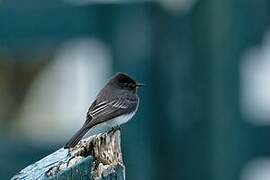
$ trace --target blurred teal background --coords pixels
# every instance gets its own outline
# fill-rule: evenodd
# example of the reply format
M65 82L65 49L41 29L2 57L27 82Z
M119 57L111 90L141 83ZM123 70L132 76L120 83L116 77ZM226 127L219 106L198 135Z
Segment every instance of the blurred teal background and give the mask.
M269 143L270 129L270 52L269 26L270 22L270 0L221 0L129 1L55 0L27 0L23 1L13 0L1 0L0 5L0 179L8 179L20 170L61 147L83 123L86 111L98 91L110 76L119 71L126 72L147 86L140 90L141 103L137 115L122 128L122 147L128 180L155 180L174 179L197 180L270 180L270 147Z

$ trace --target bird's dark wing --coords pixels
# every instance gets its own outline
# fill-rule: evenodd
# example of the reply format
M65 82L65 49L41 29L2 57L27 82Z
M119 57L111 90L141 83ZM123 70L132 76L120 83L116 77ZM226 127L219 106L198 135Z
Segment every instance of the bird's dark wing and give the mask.
M123 114L130 113L136 110L138 99L136 98L118 98L108 101L103 101L99 102L95 101L90 107L87 113L87 121L84 123L90 128L105 121L112 119Z

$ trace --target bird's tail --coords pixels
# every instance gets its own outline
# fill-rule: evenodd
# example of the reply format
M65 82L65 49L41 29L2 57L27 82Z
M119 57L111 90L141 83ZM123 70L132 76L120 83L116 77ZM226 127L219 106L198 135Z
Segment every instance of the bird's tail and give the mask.
M64 148L67 149L65 148L70 148L75 147L78 142L82 139L84 135L88 132L89 128L88 128L84 126L78 131L77 131L75 135L73 136L72 137L65 145Z

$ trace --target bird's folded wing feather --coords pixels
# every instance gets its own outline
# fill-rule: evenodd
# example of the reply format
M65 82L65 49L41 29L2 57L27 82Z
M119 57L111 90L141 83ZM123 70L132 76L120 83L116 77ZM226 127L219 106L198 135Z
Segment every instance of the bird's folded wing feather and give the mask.
M134 99L123 98L121 99L115 99L108 102L109 101L103 101L98 103L96 102L93 103L89 109L87 113L87 116L89 116L92 118L86 118L90 120L87 123L90 125L88 126L93 126L95 125L114 118L120 115L125 113L129 113L136 109L137 101L138 100Z

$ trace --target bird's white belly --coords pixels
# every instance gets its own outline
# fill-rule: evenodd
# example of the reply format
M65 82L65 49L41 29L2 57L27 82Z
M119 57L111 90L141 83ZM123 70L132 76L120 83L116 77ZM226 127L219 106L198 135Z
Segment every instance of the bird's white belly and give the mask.
M118 116L120 117L117 117L106 122L107 125L113 127L120 126L120 125L125 123L131 119L135 114L135 112L129 114Z
M120 126L120 125L125 123L127 122L135 115L136 111L129 114L123 115L120 116L107 121L100 124L98 124L90 129L86 136L89 136L94 135L99 133L103 133L110 130L114 127Z

